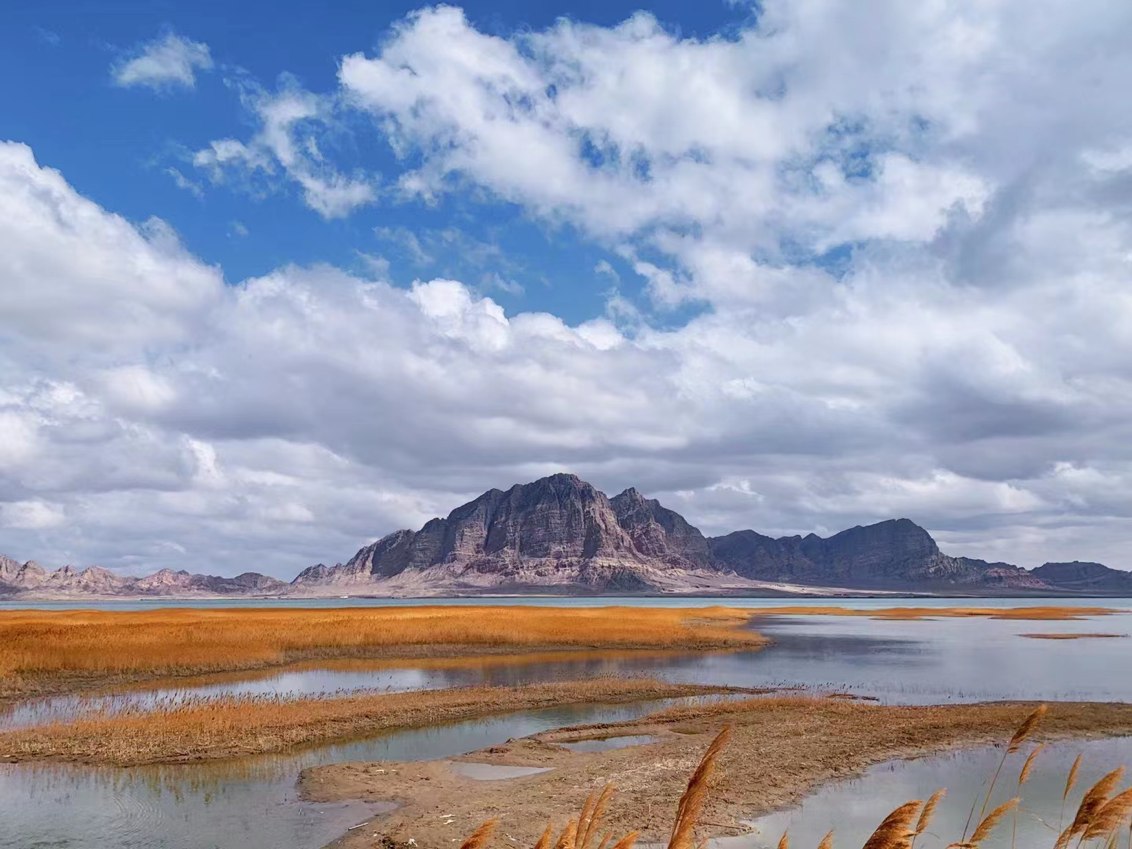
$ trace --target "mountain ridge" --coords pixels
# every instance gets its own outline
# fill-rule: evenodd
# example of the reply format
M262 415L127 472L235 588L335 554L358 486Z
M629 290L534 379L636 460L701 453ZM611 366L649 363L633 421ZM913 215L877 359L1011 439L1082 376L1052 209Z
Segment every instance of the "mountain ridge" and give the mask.
M858 592L988 594L1015 592L1058 594L1132 594L1132 574L1090 562L1048 563L1033 569L944 554L928 531L905 517L856 526L824 538L815 534L773 537L748 529L708 538L682 516L631 487L611 498L575 475L560 473L504 490L492 489L416 530L399 529L363 547L344 564L307 566L289 583L251 571L230 579L167 569L142 577L122 576L103 568L47 570L33 561L22 563L0 554L0 598L73 597L190 597L360 595L440 595L514 592L716 594L835 594Z

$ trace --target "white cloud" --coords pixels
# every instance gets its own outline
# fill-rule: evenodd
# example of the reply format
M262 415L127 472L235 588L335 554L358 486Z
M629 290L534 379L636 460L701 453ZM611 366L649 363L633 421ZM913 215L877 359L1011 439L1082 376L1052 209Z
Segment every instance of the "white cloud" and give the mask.
M196 70L212 70L213 62L208 45L190 40L171 32L164 36L137 46L128 57L117 63L111 69L111 76L115 84L122 87L144 86L157 90L162 90L175 87L194 88L196 80L195 76Z
M247 144L234 139L215 140L193 155L193 164L206 172L214 183L222 183L230 177L245 185L253 185L257 179L272 179L279 173L300 186L306 205L327 219L343 217L359 207L372 203L376 197L376 179L361 175L346 175L324 161L318 139L331 119L332 102L300 89L290 80L284 79L279 91L272 95L255 87L246 88L243 95L244 104L259 123L259 130Z
M59 527L66 519L64 511L60 506L40 501L21 501L23 502L0 503L0 527L25 530L41 530Z

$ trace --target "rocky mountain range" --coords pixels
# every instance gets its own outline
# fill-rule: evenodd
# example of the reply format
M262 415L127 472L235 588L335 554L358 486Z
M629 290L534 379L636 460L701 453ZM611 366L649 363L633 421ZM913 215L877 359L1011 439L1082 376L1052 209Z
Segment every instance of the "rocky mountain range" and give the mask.
M612 499L574 475L558 474L505 490L494 489L415 530L398 530L363 548L345 563L310 566L289 583L252 572L229 579L164 570L138 579L95 567L79 571L66 567L53 572L0 556L0 597L135 596L429 596L489 593L555 592L562 593L836 594L869 592L983 594L1132 594L1132 574L1094 563L1048 563L1034 570L943 554L929 532L905 518L849 529L827 538L814 535L773 538L748 529L709 539L677 513L629 488Z

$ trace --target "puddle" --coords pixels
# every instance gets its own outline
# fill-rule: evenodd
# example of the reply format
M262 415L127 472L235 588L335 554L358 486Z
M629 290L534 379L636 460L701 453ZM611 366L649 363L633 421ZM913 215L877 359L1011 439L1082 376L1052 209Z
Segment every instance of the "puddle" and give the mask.
M650 735L627 735L597 739L593 739L555 744L574 751L581 752L597 752L648 744L658 742L658 738Z
M454 773L472 779L486 781L501 780L528 776L551 771L550 767L532 767L497 765L472 762L451 762L450 767Z

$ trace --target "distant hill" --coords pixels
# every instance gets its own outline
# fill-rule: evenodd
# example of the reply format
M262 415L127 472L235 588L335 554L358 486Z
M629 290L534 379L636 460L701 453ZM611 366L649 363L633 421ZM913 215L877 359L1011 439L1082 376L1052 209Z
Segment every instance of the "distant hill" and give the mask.
M227 578L164 570L142 578L124 577L102 568L46 570L32 562L22 564L0 555L0 596L16 598L388 595L427 596L485 593L566 593L835 594L847 592L936 592L974 595L1016 593L1132 595L1132 574L1094 563L1048 563L1034 570L943 554L927 530L904 518L846 530L825 539L816 535L773 538L748 529L709 539L677 513L630 488L611 499L575 475L557 474L503 491L494 489L415 530L398 530L363 548L345 563L310 566L289 584L254 572Z

